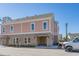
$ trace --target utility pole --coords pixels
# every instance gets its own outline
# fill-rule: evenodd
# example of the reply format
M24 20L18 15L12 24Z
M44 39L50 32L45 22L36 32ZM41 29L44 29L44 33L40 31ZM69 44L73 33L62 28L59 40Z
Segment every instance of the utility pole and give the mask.
M65 24L66 28L66 42L68 39L68 23Z

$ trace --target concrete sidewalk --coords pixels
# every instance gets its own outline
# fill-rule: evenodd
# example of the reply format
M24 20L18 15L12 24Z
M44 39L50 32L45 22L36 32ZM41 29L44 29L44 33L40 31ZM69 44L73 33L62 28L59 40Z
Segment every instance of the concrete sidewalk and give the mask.
M37 48L21 48L7 47L3 47L5 48L0 48L0 55L9 56L79 56L79 53L77 52L66 52L62 49L45 49L41 48L43 49L39 48L41 49Z
M57 46L48 46L50 47L44 46L38 46L35 48L41 48L52 49L57 49L59 47Z

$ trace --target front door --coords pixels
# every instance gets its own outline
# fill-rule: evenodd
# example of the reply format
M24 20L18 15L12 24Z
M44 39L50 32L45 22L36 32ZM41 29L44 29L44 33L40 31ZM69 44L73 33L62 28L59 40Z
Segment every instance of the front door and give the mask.
M45 36L40 36L42 37L37 37L37 40L38 46L46 46L47 45L47 41Z

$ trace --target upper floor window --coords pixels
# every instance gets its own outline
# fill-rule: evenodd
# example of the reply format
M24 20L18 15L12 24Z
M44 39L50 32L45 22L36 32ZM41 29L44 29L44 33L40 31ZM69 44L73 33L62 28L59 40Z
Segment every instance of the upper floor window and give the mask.
M13 26L10 26L10 32L13 32L14 30Z
M3 26L2 32L5 32L5 28Z
M34 31L35 29L35 23L31 23L31 30Z
M48 21L44 21L43 24L43 30L47 30L48 28Z

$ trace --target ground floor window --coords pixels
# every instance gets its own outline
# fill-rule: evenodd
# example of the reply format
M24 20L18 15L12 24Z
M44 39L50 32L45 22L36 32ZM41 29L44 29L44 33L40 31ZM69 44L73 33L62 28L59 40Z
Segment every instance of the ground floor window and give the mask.
M15 37L14 39L14 45L15 43Z
M31 42L29 37L28 39L28 43L30 43Z
M27 38L25 38L25 43L27 43Z
M16 43L18 43L19 42L17 37L16 39Z

